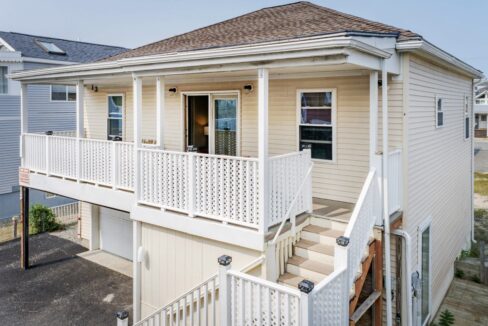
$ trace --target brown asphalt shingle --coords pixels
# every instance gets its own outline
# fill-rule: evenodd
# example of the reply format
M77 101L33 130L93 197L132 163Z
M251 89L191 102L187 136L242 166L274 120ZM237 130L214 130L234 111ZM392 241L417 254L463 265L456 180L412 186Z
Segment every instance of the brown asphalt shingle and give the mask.
M127 58L160 54L223 47L283 40L310 36L323 35L342 32L389 33L395 34L399 40L420 39L421 36L413 32L343 13L307 2L297 2L290 4L266 8L256 11L186 33L140 47L111 57L103 61L109 61Z

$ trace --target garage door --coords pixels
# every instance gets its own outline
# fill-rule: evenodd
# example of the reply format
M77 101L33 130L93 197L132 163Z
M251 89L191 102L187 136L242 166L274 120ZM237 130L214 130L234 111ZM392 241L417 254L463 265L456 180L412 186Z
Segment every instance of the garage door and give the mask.
M101 207L100 208L100 245L102 250L109 252L127 259L132 260L132 243L133 245L132 236L132 222L129 217L128 213Z

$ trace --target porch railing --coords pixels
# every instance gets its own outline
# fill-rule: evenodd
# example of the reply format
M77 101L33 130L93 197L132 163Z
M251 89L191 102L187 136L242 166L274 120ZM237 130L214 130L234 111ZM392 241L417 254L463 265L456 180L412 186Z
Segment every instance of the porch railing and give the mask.
M259 164L257 158L250 158L170 151L146 148L138 149L137 154L139 174L135 173L134 143L36 134L23 134L23 166L37 172L124 190L134 191L137 185L138 203L181 212L193 216L199 216L224 222L256 229L260 229L262 221L259 208ZM271 207L266 225L270 226L280 223L304 178L311 163L310 152L302 151L270 158L270 188L269 199ZM297 215L310 209L312 197L310 179L307 185L297 199L290 215Z

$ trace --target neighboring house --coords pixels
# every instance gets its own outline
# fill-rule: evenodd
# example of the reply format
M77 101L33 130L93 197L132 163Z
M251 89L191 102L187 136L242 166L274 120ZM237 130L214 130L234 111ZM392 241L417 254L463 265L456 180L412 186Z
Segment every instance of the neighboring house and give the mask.
M487 122L488 112L488 81L485 80L478 83L475 88L475 103L474 107L475 119L475 137L480 138L484 138L488 137L488 126Z
M435 314L454 276L453 264L460 251L470 245L473 213L473 106L473 80L482 77L482 73L413 32L344 14L306 1L263 9L132 50L94 63L15 73L13 79L21 82L24 97L32 83L66 82L77 87L77 137L48 136L31 132L25 103L22 124L22 186L61 194L84 202L84 228L92 246L133 260L133 318L156 324L160 321L199 320L200 324L240 325L341 325L373 318L378 325L392 317L405 325L427 324Z
M64 66L77 63L84 63L96 60L125 51L123 48L47 37L0 31L0 150L2 154L0 162L0 219L19 214L18 196L18 168L20 163L19 152L20 124L20 83L7 78L8 74L18 71L51 67ZM73 131L75 127L75 105L76 93L74 87L61 84L30 86L28 97L30 108L29 112L30 116L29 129L34 132L59 131ZM33 191L31 195L31 201L52 206L62 204L73 200L39 192Z

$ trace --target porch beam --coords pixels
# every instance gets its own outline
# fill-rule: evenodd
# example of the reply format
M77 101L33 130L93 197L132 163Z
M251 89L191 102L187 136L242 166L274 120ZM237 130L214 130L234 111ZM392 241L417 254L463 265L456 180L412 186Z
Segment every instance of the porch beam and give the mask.
M370 132L370 149L369 153L370 159L370 168L373 164L374 160L377 149L378 141L378 71L371 71L370 74L370 120L369 128Z
M156 101L157 111L156 113L157 117L156 121L157 125L157 143L158 147L162 150L164 149L164 131L165 109L165 82L163 77L156 77L156 97L157 97Z
M269 165L268 160L268 107L269 85L269 72L267 68L259 68L258 71L258 151L259 173L259 198L260 208L261 228L260 230L263 234L267 232L267 221L269 209L269 184L267 176L268 176Z

